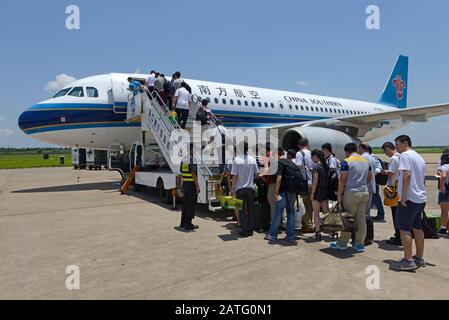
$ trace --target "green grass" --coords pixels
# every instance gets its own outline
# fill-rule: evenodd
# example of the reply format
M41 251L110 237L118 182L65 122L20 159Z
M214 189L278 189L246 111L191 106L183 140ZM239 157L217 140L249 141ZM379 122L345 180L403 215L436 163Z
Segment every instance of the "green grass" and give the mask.
M444 148L442 147L415 147L414 150L419 153L422 154L442 154ZM381 148L373 148L373 153L376 154L383 154L383 152Z
M0 169L11 169L28 168L51 167L64 167L71 166L71 154L50 154L47 160L43 159L43 154L19 154L14 153L10 154L0 154ZM65 165L59 165L59 156L64 156Z

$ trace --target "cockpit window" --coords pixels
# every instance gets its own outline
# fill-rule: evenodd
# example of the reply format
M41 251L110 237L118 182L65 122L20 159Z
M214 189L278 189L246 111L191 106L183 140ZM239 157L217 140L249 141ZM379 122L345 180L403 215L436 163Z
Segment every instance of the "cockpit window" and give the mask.
M86 88L87 96L87 97L91 97L94 98L98 97L98 90L96 88L92 87L88 87Z
M69 88L67 88L63 89L57 93L57 94L52 97L55 98L56 98L64 96L73 88L71 87Z
M74 87L69 93L68 95L71 96L80 97L84 97L83 87Z

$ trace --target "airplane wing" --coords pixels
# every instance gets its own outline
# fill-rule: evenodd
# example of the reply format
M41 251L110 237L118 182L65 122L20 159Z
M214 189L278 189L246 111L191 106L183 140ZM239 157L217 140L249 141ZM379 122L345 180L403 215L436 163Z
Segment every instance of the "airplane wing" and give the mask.
M301 127L307 126L326 127L344 131L348 128L359 128L357 136L363 136L367 130L374 128L379 128L390 120L402 120L404 123L409 122L427 122L429 118L449 114L449 104L441 104L439 105L435 105L396 110L365 115L349 116L318 120L282 125L277 125L272 127L273 129L284 130L300 126Z

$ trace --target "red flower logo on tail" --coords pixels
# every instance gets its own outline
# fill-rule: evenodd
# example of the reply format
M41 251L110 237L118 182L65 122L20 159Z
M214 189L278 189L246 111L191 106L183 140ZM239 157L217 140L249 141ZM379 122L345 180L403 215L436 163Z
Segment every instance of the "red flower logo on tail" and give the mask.
M406 82L403 80L402 79L400 75L397 75L395 79L392 82L393 85L396 89L397 100L402 100L404 95L403 92L406 87Z

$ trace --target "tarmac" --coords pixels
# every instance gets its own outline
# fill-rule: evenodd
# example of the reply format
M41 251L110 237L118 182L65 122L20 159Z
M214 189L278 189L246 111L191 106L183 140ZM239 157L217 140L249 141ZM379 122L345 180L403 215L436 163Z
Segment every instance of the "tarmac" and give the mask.
M159 202L153 190L133 191L122 197L118 191L120 178L117 173L105 171L77 171L70 168L46 168L44 169L0 170L0 299L248 299L252 300L273 299L449 299L449 239L426 240L426 267L411 273L389 271L389 263L402 257L402 250L385 242L393 233L390 210L386 208L387 223L375 223L375 242L359 255L351 249L343 252L334 252L327 248L331 239L323 236L323 241L315 242L310 234L300 235L297 246L281 242L270 244L263 239L264 234L256 234L249 238L239 238L238 229L230 216L222 213L208 213L205 207L201 207L195 222L201 227L194 232L184 233L176 230L180 220L180 211ZM80 288L72 290L66 287L67 266L76 266L79 270ZM429 199L427 211L438 212L435 181L428 183ZM435 174L437 155L426 155L429 176Z

